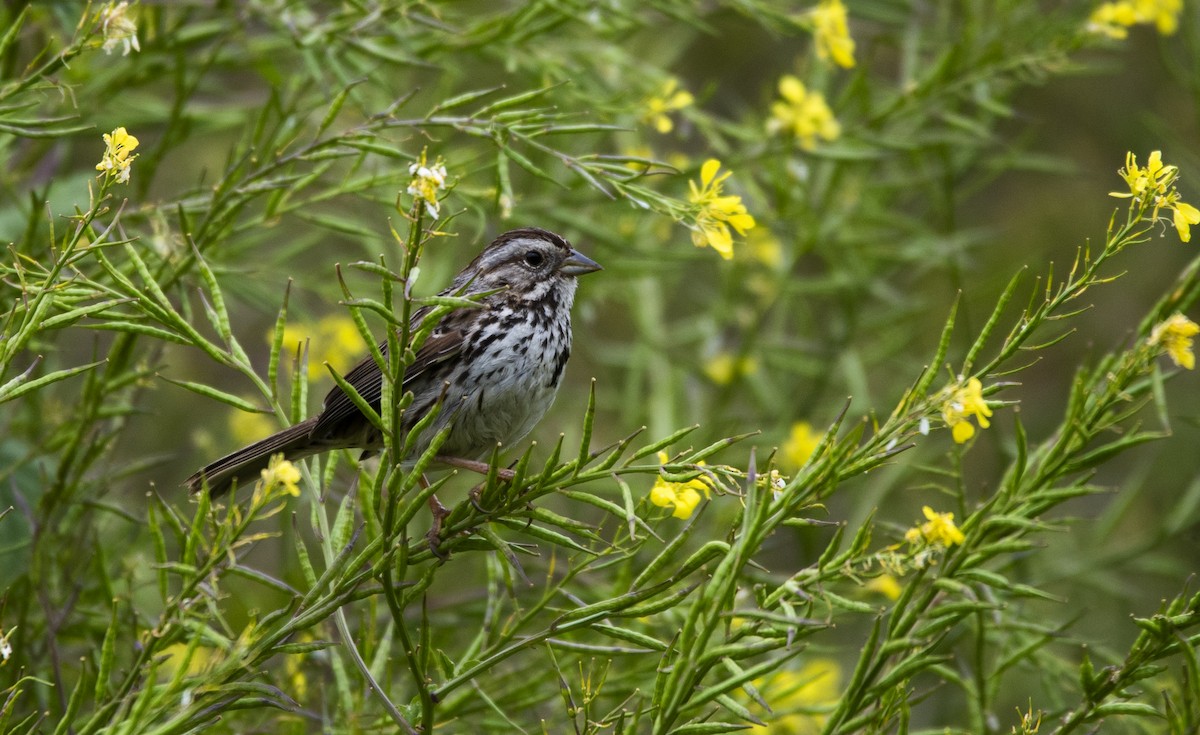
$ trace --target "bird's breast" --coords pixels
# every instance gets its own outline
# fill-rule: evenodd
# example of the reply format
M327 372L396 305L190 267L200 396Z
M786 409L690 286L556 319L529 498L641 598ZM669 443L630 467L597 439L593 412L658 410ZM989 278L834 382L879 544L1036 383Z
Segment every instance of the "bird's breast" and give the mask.
M448 396L447 405L454 407L453 416L447 416L453 428L443 453L467 457L478 457L488 454L496 444L510 445L520 440L535 426L552 404L570 354L571 332L569 317L563 318L560 311L547 312L537 307L489 315L465 341L462 381L451 381L455 395Z

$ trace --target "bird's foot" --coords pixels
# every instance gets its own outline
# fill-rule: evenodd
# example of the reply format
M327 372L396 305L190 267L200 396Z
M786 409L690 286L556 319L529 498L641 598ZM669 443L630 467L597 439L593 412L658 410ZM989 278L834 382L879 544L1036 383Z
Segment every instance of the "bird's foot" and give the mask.
M451 511L441 504L435 495L431 495L428 502L432 515L432 525L426 536L429 548L432 554L441 561L445 561L449 558L449 554L444 552L440 549L441 541L441 532L444 519L450 515Z
M480 498L486 483L481 483L474 486L468 493L468 500L471 504L480 514L487 515L489 511L488 511L481 505Z

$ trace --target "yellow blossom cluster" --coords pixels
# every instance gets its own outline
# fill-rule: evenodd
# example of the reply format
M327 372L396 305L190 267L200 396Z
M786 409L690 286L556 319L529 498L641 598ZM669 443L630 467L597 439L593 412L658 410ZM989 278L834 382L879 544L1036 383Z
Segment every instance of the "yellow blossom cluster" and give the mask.
M773 270L781 270L784 266L784 250L783 245L777 237L768 229L764 227L756 227L747 238L746 243L747 247L745 252L751 259Z
M955 526L953 513L937 513L928 506L924 506L922 511L926 519L925 523L910 529L905 533L905 540L911 544L925 546L931 545L945 547L962 544L966 536Z
M290 686L289 694L296 700L303 702L306 698L309 691L309 683L304 665L307 654L294 654L286 656L284 664L284 673ZM310 631L300 633L297 637L296 642L303 643L313 642L314 636Z
M678 80L673 77L664 82L658 93L646 100L642 115L643 122L649 123L660 133L666 134L673 130L675 124L669 114L691 106L695 102L692 94L685 90L678 89Z
M778 87L783 100L774 102L771 109L771 117L767 124L768 133L783 133L796 139L802 149L814 150L819 138L828 141L836 140L841 134L840 125L827 104L823 95L818 92L808 90L796 76L787 75L780 79Z
M754 374L758 369L758 364L756 358L745 356L739 357L727 352L721 352L708 360L704 366L704 373L717 385L729 385L736 377Z
M1149 339L1149 344L1161 348L1171 359L1178 366L1191 370L1195 368L1195 357L1193 351L1193 338L1200 333L1200 326L1181 313L1176 313L1154 328Z
M817 56L824 61L831 61L844 68L851 68L855 66L854 52L855 44L849 33L847 18L847 9L841 0L821 0L820 4L809 12L809 17L813 23Z
M230 412L227 426L231 437L240 444L248 444L274 432L278 428L269 414L235 409Z
M117 183L128 183L130 176L131 164L138 155L130 155L139 145L138 139L128 133L125 127L118 127L109 134L102 135L106 148L101 161L95 168L101 172L100 176L112 176Z
M257 495L260 491L269 495L271 490L279 487L285 493L295 497L300 495L298 484L301 478L301 474L294 464L284 458L282 454L272 456L268 468L262 470L260 485L255 491Z
M1179 24L1178 20L1183 8L1183 0L1118 0L1114 2L1105 2L1095 8L1089 17L1085 27L1088 31L1116 39L1123 39L1127 37L1129 28L1136 25L1153 24L1161 35L1170 35L1176 32Z
M409 172L412 177L406 191L418 201L423 202L425 209L433 219L438 219L440 211L440 205L437 193L445 188L447 172L444 162L440 157L431 165L427 160L427 152L423 150L418 161L410 165Z
M780 447L780 462L786 469L797 470L805 465L824 437L822 433L815 431L808 422L801 421L792 424L787 440Z
M1190 241L1190 225L1200 224L1200 210L1183 201L1175 186L1178 176L1178 168L1173 165L1167 165L1162 162L1161 151L1152 151L1145 167L1138 167L1135 155L1131 152L1127 153L1126 166L1118 171L1129 187L1129 192L1110 192L1110 196L1121 198L1131 198L1144 207L1152 207L1151 220L1157 220L1161 209L1170 209L1173 213L1172 221L1184 243Z
M689 519L701 501L710 495L710 487L698 478L681 483L668 481L660 475L651 490L649 498L654 505L661 507L669 507L674 509L672 515L680 519ZM664 451L657 454L660 464L664 464L670 459ZM698 464L703 467L704 462Z
M693 243L698 247L710 246L726 259L731 259L733 255L731 228L741 235L755 227L755 220L747 211L739 195L722 195L723 183L732 173L728 172L717 175L722 163L716 159L709 159L702 165L699 188L694 182L689 182L690 191L689 201L698 208L692 233Z
M951 389L949 397L944 401L942 408L943 418L947 426L951 428L954 441L961 444L969 440L975 433L975 426L968 421L973 415L977 420L980 428L988 428L990 424L988 419L993 413L982 395L982 384L977 378L972 378L965 383Z
M284 329L282 349L288 355L306 340L310 340L311 348L308 363L308 375L311 380L328 374L323 364L327 362L342 376L354 365L354 359L364 348L361 336L351 318L343 312L325 316L315 323L288 324ZM267 336L268 341L272 340L274 335L271 331Z
M197 645L189 651L189 643L176 643L163 648L159 653L160 660L158 671L169 679L178 675L182 668L184 676L191 677L198 676L214 668L223 658L223 654L220 650L204 645Z
M865 585L865 589L871 592L878 593L889 600L894 601L898 600L902 593L903 589L896 577L890 573L884 573L869 580Z
M766 724L753 727L750 732L777 735L815 735L821 732L827 721L827 714L836 704L841 693L842 672L838 661L828 658L813 658L797 670L781 669L764 678L753 681L755 688L776 714L769 716Z

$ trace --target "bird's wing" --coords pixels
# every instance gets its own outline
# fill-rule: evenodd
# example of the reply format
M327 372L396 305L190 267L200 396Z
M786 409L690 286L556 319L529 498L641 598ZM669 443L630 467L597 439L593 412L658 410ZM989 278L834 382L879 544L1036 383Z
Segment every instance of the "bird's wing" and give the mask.
M461 315L475 309L454 311L444 317L416 354L414 362L405 371L404 388L411 389L417 381L460 353L462 348L466 322ZM342 422L353 417L361 417L361 413L344 391L335 385L325 397L323 410L317 419L311 435L318 437L337 433ZM367 403L379 412L382 395L382 374L373 357L368 355L343 377ZM412 331L418 329L430 307L423 307L413 314L410 324ZM385 358L388 354L387 339L378 345Z

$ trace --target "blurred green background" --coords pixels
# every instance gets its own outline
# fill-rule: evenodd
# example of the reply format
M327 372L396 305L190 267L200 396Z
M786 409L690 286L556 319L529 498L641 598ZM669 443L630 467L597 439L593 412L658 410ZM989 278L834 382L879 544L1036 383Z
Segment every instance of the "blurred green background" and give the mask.
M694 446L744 432L762 432L715 458L742 467L752 445L763 458L802 420L823 431L850 398L850 417L885 416L930 359L954 299L962 298L950 360L962 358L1010 277L1024 269L1021 304L1042 275L1065 273L1080 246L1103 241L1126 152L1159 151L1181 170L1184 198L1200 198L1200 12L1188 5L1171 37L1137 26L1123 42L1078 34L1092 6L1086 3L849 1L858 65L846 71L821 65L796 18L809 4L571 3L311 4L281 2L140 4L140 51L126 56L90 51L59 72L60 89L43 88L41 114L74 113L89 130L48 138L0 135L0 238L13 243L85 205L102 133L124 125L142 141L129 186L121 188L129 237L168 260L188 251L175 209L201 209L214 184L240 155L270 157L278 151L248 145L259 125L292 144L310 139L330 99L354 83L334 128L352 127L401 98L394 116L414 122L384 130L380 142L405 156L444 156L454 185L442 209L456 215L424 253L418 292L438 291L490 238L514 226L537 225L562 233L606 270L582 282L575 312L575 348L557 404L531 437L545 448L561 433L576 443L590 380L597 380L596 444L611 442L643 425L654 438L695 422ZM1029 603L1031 614L1071 620L1062 650L1076 651L1075 639L1119 651L1137 634L1127 615L1149 613L1200 567L1200 463L1196 375L1187 373L1167 385L1173 435L1104 464L1094 480L1113 493L1069 504L1053 518L1062 531L1038 537L1046 551L1012 559L1020 578L1065 601ZM255 198L202 250L220 279L240 342L265 371L271 329L290 278L289 338L311 336L314 356L358 359L364 346L331 324L346 313L334 266L397 253L388 227L404 228L395 204L408 179L407 159L383 155L334 163L295 194L313 199L297 210L270 216ZM668 163L640 183L667 197L683 198L705 158L720 158L758 227L737 243L732 261L693 246L688 228L654 207L604 196L547 153L511 142L549 175L543 179L504 159L482 134L420 122L441 100L493 85L504 95L547 88L530 106L545 106L564 123L612 124L622 128L549 140L574 154L646 155ZM1088 293L1090 309L1068 323L1074 334L1042 353L997 398L1009 402L961 459L966 508L990 494L1011 456L1014 413L1037 442L1057 427L1075 366L1129 341L1139 320L1196 250L1168 226L1120 260L1121 279ZM134 409L111 453L94 466L95 498L130 515L106 514L94 538L136 579L149 549L138 522L149 489L183 502L182 480L200 465L276 427L157 379L146 379L130 397ZM889 466L845 485L827 503L823 518L857 528L874 512L879 544L898 541L926 504L953 510L943 474L959 447L937 429ZM53 460L31 451L71 421L77 381L7 409L1 446L13 465L0 488L0 507L36 499L39 473L53 473ZM824 91L842 127L841 138L808 151L765 131L780 77L791 74ZM251 385L187 347L144 342L140 359L161 377L206 383L256 402ZM4 67L11 79L38 47L70 33L84 6L58 2L39 8ZM831 528L780 532L760 561L771 574L810 564L830 540ZM104 355L110 335L73 329L29 349L62 367ZM696 98L659 133L644 118L645 105L671 76ZM432 608L452 618L454 604L475 598L482 568L459 559L453 582L435 589ZM3 520L0 569L20 569L29 525L16 513ZM247 612L281 603L249 583L230 604ZM830 652L853 649L864 630L848 624L822 641ZM290 573L285 544L256 549L252 561ZM715 497L700 524L736 514L736 498ZM722 355L753 367L715 381L712 366ZM315 411L331 380L314 371L307 407ZM375 281L347 270L349 287L367 293ZM185 282L172 295L203 308ZM1029 693L1013 685L1010 708L1024 705ZM950 716L927 704L924 725ZM498 165L511 182L512 202L505 201ZM12 19L23 3L8 3L0 18ZM633 479L635 492L648 493L652 481Z

